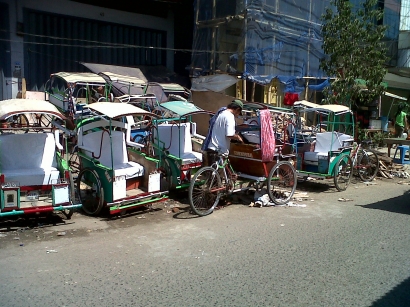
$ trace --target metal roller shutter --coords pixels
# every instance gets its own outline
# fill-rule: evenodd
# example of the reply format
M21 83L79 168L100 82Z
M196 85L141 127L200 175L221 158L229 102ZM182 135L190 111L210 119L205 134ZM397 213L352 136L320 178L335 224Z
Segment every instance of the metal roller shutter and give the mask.
M166 31L161 31L103 22L87 19L83 19L70 16L60 15L26 9L24 13L24 33L25 75L27 82L27 90L44 90L44 85L51 73L62 71L78 72L85 71L85 67L78 62L89 62L124 66L155 65L166 65L166 58L165 51L154 47L166 48Z

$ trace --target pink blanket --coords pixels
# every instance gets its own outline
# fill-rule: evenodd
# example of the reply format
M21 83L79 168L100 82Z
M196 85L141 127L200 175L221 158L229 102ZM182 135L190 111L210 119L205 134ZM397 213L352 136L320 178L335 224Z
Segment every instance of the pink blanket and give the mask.
M261 148L262 162L269 162L273 160L275 153L275 137L273 129L271 120L270 111L266 109L260 111L261 134Z

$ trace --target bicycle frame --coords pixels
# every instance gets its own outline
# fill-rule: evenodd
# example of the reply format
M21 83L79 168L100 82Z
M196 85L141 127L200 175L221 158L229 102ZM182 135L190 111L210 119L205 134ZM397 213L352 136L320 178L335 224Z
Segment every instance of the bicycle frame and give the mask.
M358 144L356 148L351 152L352 162L353 160L353 166L356 167L357 167L358 154L360 150L361 148L362 150L362 145L360 144Z
M233 191L229 191L233 189L234 185L232 182L232 175L235 175L235 179L237 177L236 174L231 165L228 157L224 157L224 155L219 155L218 160L213 163L212 163L211 167L215 169L215 171L223 172L221 178L225 180L225 185L224 185L222 190L224 190L227 192L231 192Z

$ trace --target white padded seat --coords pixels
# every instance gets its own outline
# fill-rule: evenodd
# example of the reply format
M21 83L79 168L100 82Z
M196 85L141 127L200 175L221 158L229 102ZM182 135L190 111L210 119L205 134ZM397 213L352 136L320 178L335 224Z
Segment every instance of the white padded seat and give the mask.
M26 134L10 134L0 135L0 173L4 175L6 182L18 182L20 186L48 185L57 183L60 177L60 173L57 168L56 156L56 143L53 133L28 133Z
M160 140L160 146L164 146L168 150L170 154L177 157L181 159L183 165L199 162L202 162L202 153L194 151L193 152L191 135L190 128L190 123L183 123L179 124L164 124L158 125L158 133L154 129L155 137Z
M144 167L140 164L132 161L128 161L128 158L125 141L125 134L121 131L112 131L112 163L111 160L111 155L110 136L108 132L100 130L95 132L90 132L87 134L82 136L82 145L79 146L88 157L93 157L99 161L101 165L111 168L113 165L114 176L124 176L128 179L145 175L144 174Z
M325 132L321 133L316 133L316 141L315 148L314 152L304 152L304 163L307 165L318 165L319 156L323 156L327 157L330 150L331 151L336 151L341 148L346 146L346 142L350 142L353 141L352 136L336 132Z
M304 163L307 165L318 165L319 156L323 156L327 157L328 153L309 152L305 152L304 155Z

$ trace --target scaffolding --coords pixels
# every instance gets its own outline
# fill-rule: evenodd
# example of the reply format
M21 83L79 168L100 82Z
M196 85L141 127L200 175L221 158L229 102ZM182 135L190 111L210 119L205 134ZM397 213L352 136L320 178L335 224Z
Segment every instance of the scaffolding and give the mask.
M249 100L254 100L255 90L255 84L259 84L264 87L261 101L272 103L271 92L275 94L288 92L302 94L305 100L308 96L302 93L308 84L317 85L328 78L320 68L320 60L325 56L322 49L321 18L326 9L331 7L330 0L307 0L303 1L285 0L195 0L195 24L191 71L191 77L222 73L236 75L244 80L237 92L241 92L242 98ZM396 0L390 0L389 5L385 5L385 15L391 11L397 15L397 24L393 28L398 30L399 16L391 7ZM391 18L384 18L384 22L390 22ZM388 32L387 38L396 34ZM357 4L360 0L352 0L353 4Z

